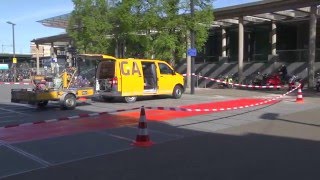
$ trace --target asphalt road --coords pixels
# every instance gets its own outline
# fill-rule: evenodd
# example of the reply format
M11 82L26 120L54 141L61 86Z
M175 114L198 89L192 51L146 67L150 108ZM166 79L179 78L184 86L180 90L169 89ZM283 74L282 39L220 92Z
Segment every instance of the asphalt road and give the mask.
M215 113L176 119L163 122L149 122L148 127L151 139L156 143L147 149L130 145L130 139L122 138L122 141L111 140L110 135L125 137L134 137L136 129L129 127L86 133L35 142L28 142L16 144L5 144L0 147L0 151L12 158L8 149L20 149L33 155L33 163L2 156L2 163L0 167L13 166L21 166L20 171L14 171L7 176L1 176L5 179L69 179L114 179L118 180L165 179L179 180L208 179L248 180L293 179L315 180L320 178L319 172L320 162L320 133L319 129L320 125L319 113L320 105L319 93L304 91L304 103L295 103L296 94L285 97L279 103L239 110ZM92 102L86 105L80 106L74 111L62 111L54 108L54 104L43 111L28 111L31 117L26 117L28 122L37 119L47 119L55 117L87 112L96 112L115 109L123 109L135 106L167 106L174 107L184 105L227 100L246 97L275 97L286 91L271 91L227 89L196 89L196 95L185 94L181 100L174 100L170 98L143 99L133 104L127 104L120 102ZM1 104L0 108L5 109L9 103L4 100ZM23 173L21 161L25 163L27 167ZM12 121L19 119L17 112L17 117L13 117ZM34 158L39 156L43 161Z

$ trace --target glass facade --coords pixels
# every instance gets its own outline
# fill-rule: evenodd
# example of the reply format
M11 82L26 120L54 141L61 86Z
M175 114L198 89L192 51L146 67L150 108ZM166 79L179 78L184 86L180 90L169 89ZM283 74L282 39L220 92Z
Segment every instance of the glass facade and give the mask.
M280 21L276 23L277 29L276 28L277 37L276 52L279 58L279 61L288 62L308 62L309 27L309 23L308 19L303 21ZM271 22L260 24L244 24L244 62L268 62L268 57L271 53L271 39L272 35ZM198 54L196 61L198 63L218 62L222 52L222 41L221 28L214 28L210 30L208 39L203 49L203 52ZM226 28L226 32L227 48L226 46L228 61L231 62L238 62L238 26L235 25L230 27ZM316 61L320 61L320 36L317 36L316 41ZM317 29L317 34L320 34L320 27L318 24Z

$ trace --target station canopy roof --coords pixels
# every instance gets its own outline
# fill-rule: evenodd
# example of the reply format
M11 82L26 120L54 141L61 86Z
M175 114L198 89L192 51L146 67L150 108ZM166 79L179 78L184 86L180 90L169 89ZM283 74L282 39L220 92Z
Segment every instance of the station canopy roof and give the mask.
M71 14L69 13L67 14L65 14L49 18L37 21L38 22L45 26L57 28L61 28L66 29L68 25L68 20Z
M64 46L69 45L72 40L72 38L65 33L63 34L61 34L53 36L46 37L34 39L30 42L32 42L36 44L49 45L51 45L52 42L55 46Z
M310 10L310 6L319 6L320 5L320 1L316 0L263 0L260 1L238 5L215 9L214 12L215 22L214 20L213 25L224 26L229 26L233 24L238 24L238 17L243 15L245 23L250 22L257 23L267 21L286 21L294 19L302 19L309 16ZM68 25L68 20L71 14L69 13L49 18L38 21L45 26L57 28L61 28L66 29ZM319 7L317 8L317 13L319 16Z
M310 6L317 6L317 14L319 17L320 12L319 8L320 2L319 0L264 0L260 1L238 5L214 9L214 15L215 19L212 23L212 27L221 27L219 26L228 27L239 23L239 17L243 16L244 24L261 23L268 21L287 22L307 19L310 13ZM68 20L71 14L69 13L37 21L38 22L45 26L57 28L61 28L66 29L68 25ZM31 42L39 43L47 41L50 42L54 40L55 37L59 39L65 35L60 35L51 37L36 39ZM64 36L67 37L67 35ZM69 41L69 39L66 40Z

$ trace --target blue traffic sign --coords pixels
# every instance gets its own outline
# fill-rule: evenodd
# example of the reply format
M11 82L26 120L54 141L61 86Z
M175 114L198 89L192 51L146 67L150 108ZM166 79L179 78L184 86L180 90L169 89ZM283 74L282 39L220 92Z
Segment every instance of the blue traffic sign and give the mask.
M190 56L195 57L197 55L197 51L196 48L191 48L187 50L187 55Z

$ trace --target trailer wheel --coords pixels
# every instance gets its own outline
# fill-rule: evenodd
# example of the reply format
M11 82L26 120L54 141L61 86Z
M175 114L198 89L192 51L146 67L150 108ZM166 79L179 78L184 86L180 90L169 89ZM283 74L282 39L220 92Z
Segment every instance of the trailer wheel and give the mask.
M64 101L63 99L61 106L61 109L66 110L70 110L75 109L77 101L76 103L76 97L72 94L68 94L64 97Z
M128 97L124 97L125 102L130 103L132 103L136 101L137 97L135 96L126 96Z
M39 101L37 104L38 107L41 108L45 107L48 103L48 100L44 100L46 101Z

